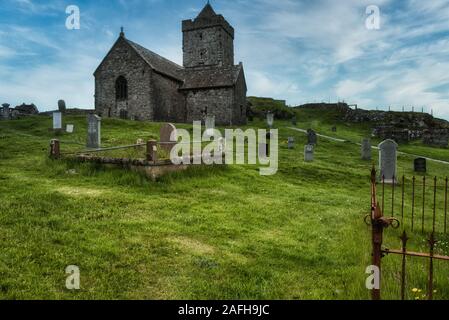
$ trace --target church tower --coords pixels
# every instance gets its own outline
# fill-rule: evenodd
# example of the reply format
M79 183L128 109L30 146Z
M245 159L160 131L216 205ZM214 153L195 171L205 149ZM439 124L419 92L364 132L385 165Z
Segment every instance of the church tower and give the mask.
M234 29L225 19L222 15L216 14L209 2L194 20L186 20L182 22L183 40L183 64L185 68L225 67L234 66Z

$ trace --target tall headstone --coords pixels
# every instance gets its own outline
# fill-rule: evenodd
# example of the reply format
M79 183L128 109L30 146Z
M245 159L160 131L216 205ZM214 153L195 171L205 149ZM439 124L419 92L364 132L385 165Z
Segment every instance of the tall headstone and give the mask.
M424 158L418 158L414 160L414 170L415 172L426 173L427 171L427 160Z
M160 130L160 147L167 152L170 153L174 145L175 146L177 142L177 141L171 139L173 133L173 137L176 133L176 128L173 124L169 123L168 123L164 125L163 125Z
M304 161L306 162L310 162L314 161L314 145L310 144L309 144L304 147Z
M390 184L397 183L397 152L398 146L396 142L390 139L388 139L379 144L379 164L380 172L379 181L385 181L385 183Z
M207 115L205 119L206 133L207 135L212 136L214 132L215 126L215 116L211 116Z
M64 113L66 112L66 104L64 100L59 100L58 103L58 108L59 112Z
M61 130L62 128L62 113L60 112L53 112L53 129L56 130Z
M361 151L361 159L364 160L372 160L372 148L370 139L364 139L362 140Z
M4 119L6 120L10 119L10 108L9 110L10 104L6 103L5 103L1 105L3 106L2 107L0 111L0 119Z
M307 132L307 141L309 145L316 145L317 143L317 135L314 130L310 129L308 129Z
M96 149L101 147L101 118L98 116L94 114L90 114L87 116L88 124L88 131L87 144L87 148L94 148Z
M288 140L288 149L294 149L294 144L295 142L294 137L289 137Z
M274 114L270 112L268 112L267 115L267 123L270 129L271 128L272 128L274 124Z

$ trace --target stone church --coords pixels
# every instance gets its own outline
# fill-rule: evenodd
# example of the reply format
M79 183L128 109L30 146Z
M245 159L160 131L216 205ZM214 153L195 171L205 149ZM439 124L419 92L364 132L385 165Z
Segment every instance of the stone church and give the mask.
M215 116L216 123L222 125L237 125L246 123L246 97L247 87L242 63L234 66L234 29L223 16L215 13L209 2L194 20L186 20L182 22L183 42L183 67L127 39L122 29L120 36L94 73L95 79L95 108L97 113L104 117L118 117L126 119L165 122L190 123L196 120L204 120L206 115Z

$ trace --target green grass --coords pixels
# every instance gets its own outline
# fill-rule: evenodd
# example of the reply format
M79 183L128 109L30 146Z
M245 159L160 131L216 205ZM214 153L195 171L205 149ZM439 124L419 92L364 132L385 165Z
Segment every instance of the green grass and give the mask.
M0 122L0 299L369 299L369 293L365 287L365 269L370 263L370 229L363 222L364 216L369 213L370 197L369 175L372 163L360 160L359 147L349 143L337 143L320 139L313 164L303 162L303 145L307 142L304 134L287 129L289 122L276 122L280 130L280 160L278 174L268 177L259 176L258 166L220 166L192 168L185 172L168 175L154 182L134 172L66 161L48 160L48 144L53 137L50 118L34 117L16 121ZM138 139L157 139L161 124L104 119L102 123L103 146L133 144ZM399 298L400 257L384 257L384 299ZM84 149L86 122L84 117L66 117L65 122L75 124L75 134L60 134L62 153ZM321 133L332 135L330 130L335 120L332 115L316 115L311 110L298 111L298 127L312 127ZM426 261L415 258L409 260L408 298L413 299L412 288L426 289ZM449 299L449 262L436 262L436 299ZM65 290L65 267L76 264L81 269L81 291ZM356 141L364 137L368 129L361 126L348 126L339 123L336 136ZM449 151L417 145L415 153L433 154L443 159L449 159ZM400 172L412 176L412 157L400 155L398 164ZM447 176L449 166L430 162L428 176ZM387 230L386 245L398 249L400 230ZM414 232L409 249L425 250L425 236ZM449 254L448 238L439 234L442 241L437 250L439 254ZM287 136L295 136L296 150L287 150ZM264 127L264 123L257 121L248 126Z

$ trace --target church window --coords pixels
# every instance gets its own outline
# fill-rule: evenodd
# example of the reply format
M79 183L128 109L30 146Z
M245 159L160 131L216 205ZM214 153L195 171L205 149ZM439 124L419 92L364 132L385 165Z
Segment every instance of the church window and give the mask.
M121 76L117 78L115 86L116 92L116 99L119 100L127 100L128 98L128 89L127 80L122 76Z

